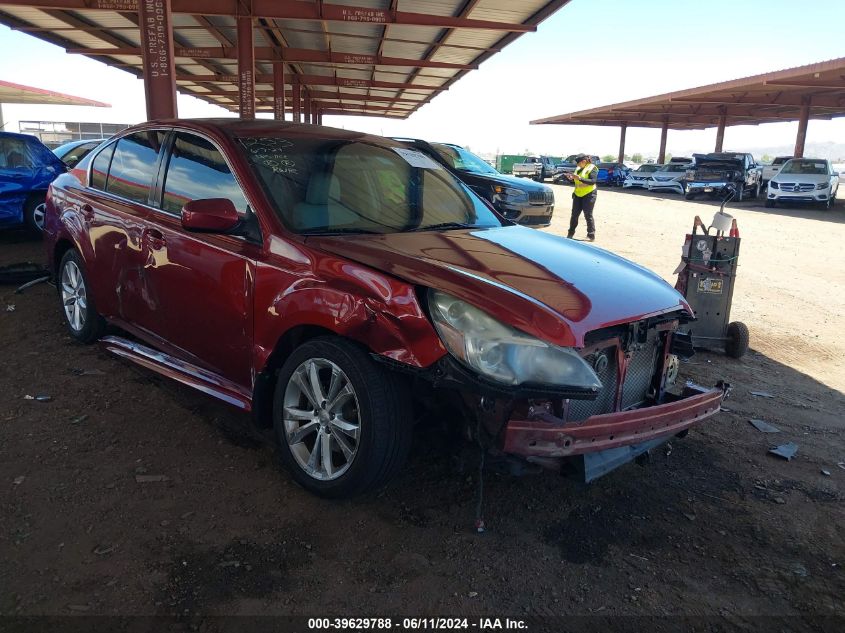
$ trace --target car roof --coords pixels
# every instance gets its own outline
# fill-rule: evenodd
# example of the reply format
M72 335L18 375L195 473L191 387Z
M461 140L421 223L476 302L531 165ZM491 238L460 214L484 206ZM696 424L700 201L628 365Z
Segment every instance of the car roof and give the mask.
M121 135L132 132L163 127L174 126L190 130L215 133L237 138L260 136L264 134L281 134L311 138L317 137L327 139L365 141L370 143L391 146L401 146L401 141L361 132L311 124L276 121L272 119L263 119L245 120L234 118L204 118L202 119L161 119L149 121L124 130Z

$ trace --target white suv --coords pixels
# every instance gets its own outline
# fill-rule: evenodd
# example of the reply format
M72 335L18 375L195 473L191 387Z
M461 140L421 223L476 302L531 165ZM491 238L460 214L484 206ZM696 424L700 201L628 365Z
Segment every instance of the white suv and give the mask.
M774 207L777 202L812 202L819 203L826 209L830 209L835 201L839 184L839 173L834 171L829 160L825 159L801 158L795 158L787 161L780 170L769 182L765 207Z

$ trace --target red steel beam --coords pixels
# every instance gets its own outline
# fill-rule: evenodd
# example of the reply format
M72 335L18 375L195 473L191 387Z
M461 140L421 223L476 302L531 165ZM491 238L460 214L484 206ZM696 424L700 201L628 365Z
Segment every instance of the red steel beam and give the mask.
M273 61L289 63L328 63L342 65L370 65L467 70L477 69L477 64L460 64L399 58L376 55L348 53L307 49L263 47L255 47L254 52L255 61ZM238 59L237 47L176 47L174 51L176 56L197 59ZM141 49L134 47L121 47L108 49L88 48L73 48L66 51L72 54L118 56L133 56L141 54Z
M429 92L437 92L445 90L444 88L415 83L406 83L390 82L317 75L291 75L288 82L294 85L307 85L334 86L352 88L377 88L403 90L415 90ZM237 77L233 75L200 75L180 74L176 76L176 81L189 81L197 83L237 83ZM273 79L271 74L256 74L256 83L271 84Z
M309 90L310 97L315 100L349 100L353 101L357 100L391 103L422 104L422 100L380 95L373 95L325 91ZM290 89L286 90L282 89L277 91L275 87L269 90L255 90L256 97L270 97L274 98L281 94L286 97L290 97L292 93ZM233 98L237 98L237 90L229 90L217 89L196 93L208 96L228 96Z
M804 98L801 109L798 128L793 156L799 158L803 158L804 154L806 136L810 112L811 99L809 96Z
M722 112L719 119L717 130L716 141L714 151L717 152L721 152L723 149L724 137L727 119L726 108L722 105Z
M306 124L311 124L312 122L311 118L312 102L309 93L306 88L304 92L303 105L303 119Z
M657 163L661 164L665 162L665 157L669 124L668 119L664 119L661 132L660 147L658 156Z
M345 22L372 24L391 24L445 28L467 28L515 32L520 33L537 31L535 25L518 24L407 12L361 7L344 6L299 0L253 0L250 12L239 0L172 0L172 12L179 13L210 15L222 15L236 17L249 16L258 18ZM23 6L42 9L132 11L139 10L140 3L147 0L3 0L3 4L13 6Z
M148 119L176 118L177 114L174 53L171 8L171 0L141 0L139 7L139 25L142 43L143 73L147 115Z
M297 123L301 123L301 86L298 84L293 84L292 93L292 102L293 122Z
M285 64L275 64L273 67L273 94L274 102L273 111L275 120L285 121ZM258 91L257 95L262 94Z
M246 119L250 120L255 118L255 80L253 34L252 17L238 17L237 22L237 48L238 70L239 115L241 119Z

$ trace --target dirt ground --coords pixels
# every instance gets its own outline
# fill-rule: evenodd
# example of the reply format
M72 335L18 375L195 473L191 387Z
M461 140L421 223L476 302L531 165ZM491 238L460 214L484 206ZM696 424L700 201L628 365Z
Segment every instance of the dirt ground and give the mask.
M724 413L653 455L646 466L630 464L587 486L548 472L517 477L491 468L484 473L486 534L473 531L479 453L425 425L419 428L410 462L397 480L377 494L347 502L325 502L302 491L279 467L272 444L252 431L248 417L208 397L109 355L98 346L75 345L62 329L55 289L43 283L17 296L9 285L0 290L0 615L169 614L194 618L214 614L549 616L579 614L721 616L738 627L753 624L755 616L845 616L845 448L843 441L845 329L845 210L769 209L747 202L734 211L743 239L733 316L750 326L752 350L740 361L704 351L682 366L683 376L708 385L722 378L735 385ZM717 207L671 196L603 189L597 204L598 245L632 259L670 279L695 213L708 220ZM40 257L40 245L10 232L0 236L0 265ZM550 233L566 234L570 189L556 186L557 211ZM766 454L770 445L789 441L799 444L798 457L788 462ZM762 418L782 430L778 435L763 434L748 423ZM789 619L788 631L815 626L807 619ZM49 394L50 402L25 399Z

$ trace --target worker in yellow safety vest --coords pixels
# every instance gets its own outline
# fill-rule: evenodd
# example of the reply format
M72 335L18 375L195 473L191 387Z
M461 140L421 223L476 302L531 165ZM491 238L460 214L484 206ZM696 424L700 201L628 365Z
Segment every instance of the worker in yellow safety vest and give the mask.
M598 167L591 163L590 156L580 153L576 158L576 168L573 174L566 174L567 178L576 186L572 196L573 202L569 229L567 237L573 239L579 220L579 216L583 211L587 226L587 238L590 242L595 240L595 225L593 212L597 196L597 185Z

